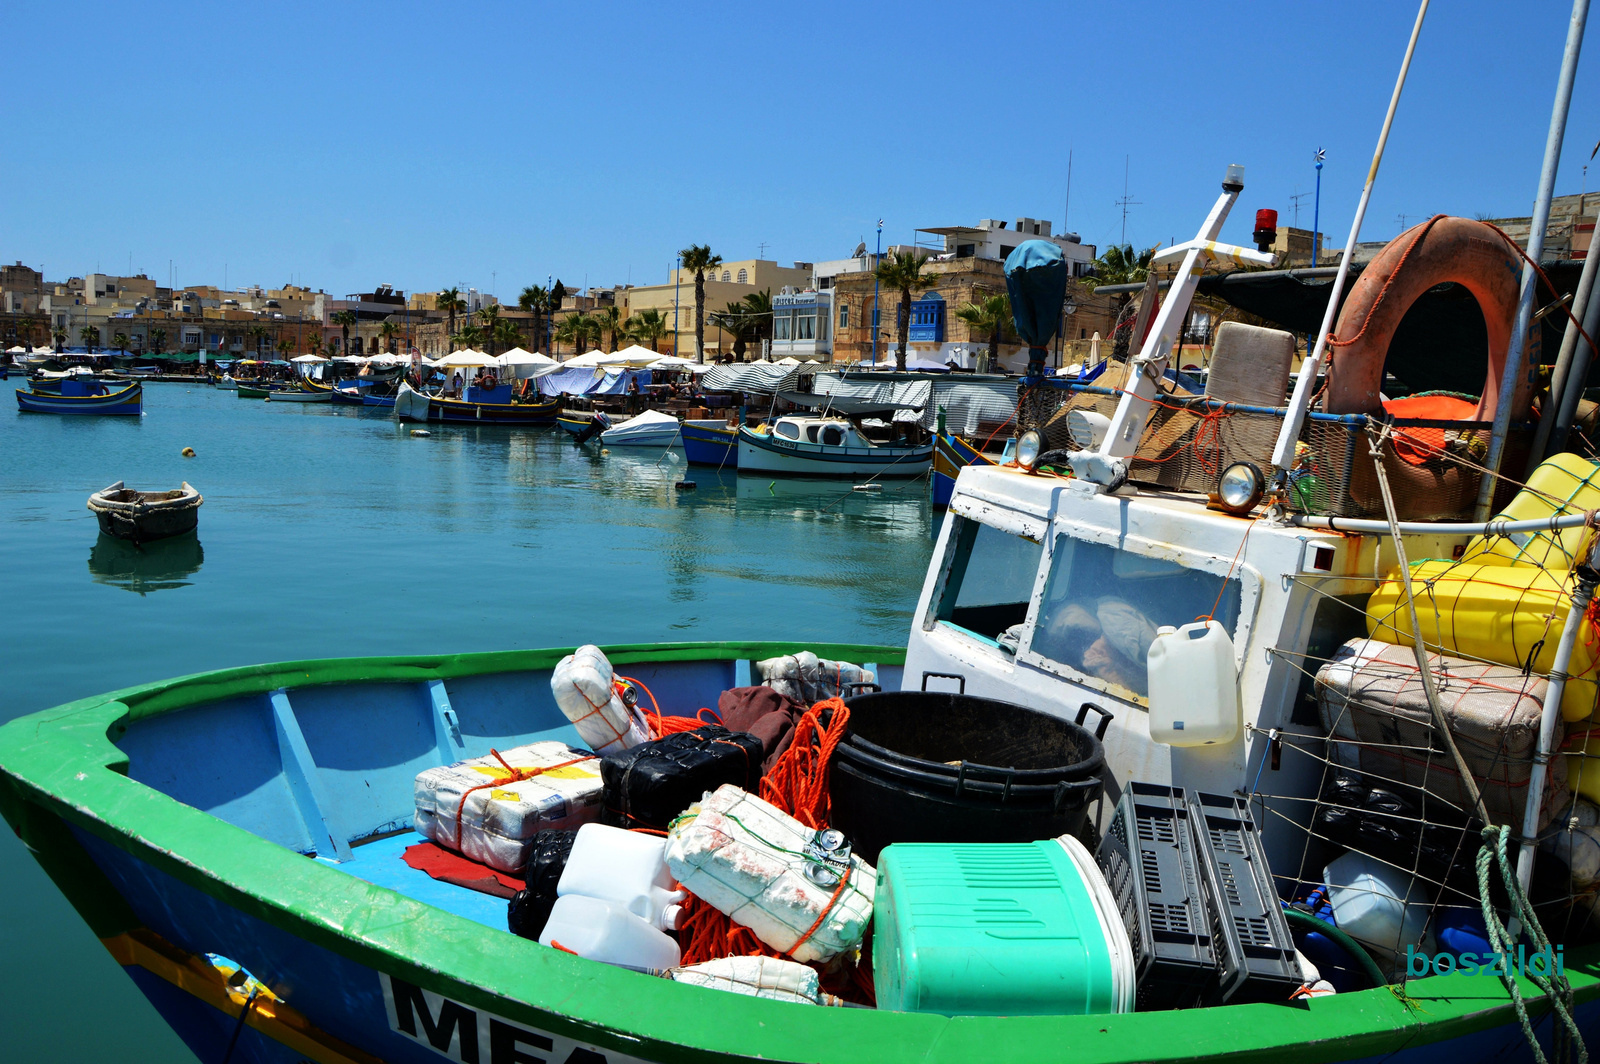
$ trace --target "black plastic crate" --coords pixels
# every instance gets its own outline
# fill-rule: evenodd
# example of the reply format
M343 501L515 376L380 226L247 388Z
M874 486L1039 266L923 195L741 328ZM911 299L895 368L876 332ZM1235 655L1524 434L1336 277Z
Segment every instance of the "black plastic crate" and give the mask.
M1287 1000L1304 982L1290 933L1255 824L1246 802L1233 796L1197 792L1190 797L1191 818L1212 920L1219 979L1212 993L1212 1003L1236 1003Z
M1121 911L1134 953L1137 979L1136 1011L1154 1011L1197 1006L1215 993L1219 971L1213 947L1212 922L1206 906L1195 836L1189 824L1193 814L1181 788L1134 782L1125 787L1096 856Z

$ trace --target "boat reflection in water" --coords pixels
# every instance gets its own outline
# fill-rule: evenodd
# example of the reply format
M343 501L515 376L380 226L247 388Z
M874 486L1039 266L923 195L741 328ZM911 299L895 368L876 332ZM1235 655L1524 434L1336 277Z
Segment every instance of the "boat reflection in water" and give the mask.
M185 579L198 571L203 563L203 550L196 534L191 532L139 546L101 533L91 550L88 565L93 580L98 583L115 586L144 595L150 592L188 586L192 581Z

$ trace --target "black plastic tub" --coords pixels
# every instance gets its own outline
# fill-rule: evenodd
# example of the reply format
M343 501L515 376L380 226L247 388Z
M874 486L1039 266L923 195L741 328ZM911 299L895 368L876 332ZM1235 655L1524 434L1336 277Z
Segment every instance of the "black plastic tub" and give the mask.
M831 825L843 831L863 858L874 863L883 847L896 842L1019 842L1084 834L1087 808L1101 793L1104 756L1098 737L1080 724L1007 702L944 692L885 692L857 696L847 700L851 715L846 735L834 752L830 770Z

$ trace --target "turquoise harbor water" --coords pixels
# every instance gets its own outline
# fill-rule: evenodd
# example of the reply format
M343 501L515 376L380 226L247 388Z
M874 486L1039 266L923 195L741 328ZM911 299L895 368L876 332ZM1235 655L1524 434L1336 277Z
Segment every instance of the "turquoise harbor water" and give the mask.
M4 573L4 632L0 639L0 721L128 684L232 665L306 657L479 650L630 641L790 638L903 644L931 547L933 525L925 481L889 483L881 495L852 494L847 483L758 479L683 467L654 452L579 450L560 429L433 426L425 440L373 412L323 405L266 404L200 386L151 384L142 419L17 415L8 393L0 418L0 564ZM150 1008L10 832L0 830L0 989L0 1024L9 1060L190 1061L194 1059ZM84 501L91 492L119 479L155 491L188 480L205 495L197 538L137 551L100 537ZM687 475L699 490L677 493L672 482Z

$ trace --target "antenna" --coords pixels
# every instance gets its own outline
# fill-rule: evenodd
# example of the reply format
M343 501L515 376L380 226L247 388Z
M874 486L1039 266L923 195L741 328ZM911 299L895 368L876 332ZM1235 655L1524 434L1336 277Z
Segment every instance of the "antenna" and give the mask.
M764 241L758 244L758 252L761 259L765 258L766 249L771 245Z
M1073 158L1073 151L1069 147L1069 157L1063 218L1063 235L1069 231L1068 219L1070 215L1070 190L1072 174Z
M1409 215L1405 213L1401 213L1396 216L1402 232L1407 228L1407 223Z
M1142 205L1141 201L1132 200L1128 194L1128 177L1129 157L1125 154L1125 183L1124 196L1114 202L1122 208L1122 224L1120 244L1126 244L1126 222L1129 207L1135 205Z
M1309 197L1311 193L1297 193L1288 197L1292 200L1293 208L1294 224L1295 228L1299 228L1298 221L1298 214L1300 207L1300 200Z

